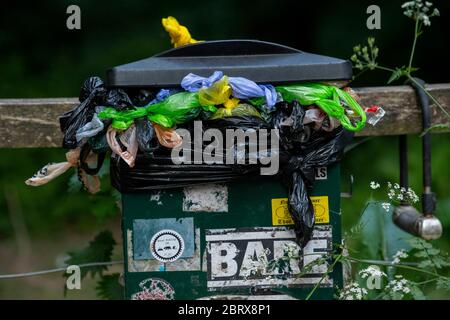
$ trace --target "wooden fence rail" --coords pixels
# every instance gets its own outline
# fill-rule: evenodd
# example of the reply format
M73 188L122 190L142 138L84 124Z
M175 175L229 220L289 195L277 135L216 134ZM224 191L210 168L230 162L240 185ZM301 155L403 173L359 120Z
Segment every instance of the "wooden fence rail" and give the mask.
M42 99L0 99L0 148L17 147L60 147L62 136L59 129L58 116L75 106L79 101L75 98L46 98ZM417 134L422 131L421 116L421 109L417 102L416 96L412 88L408 86L386 86L382 87L376 87L354 88L361 98L361 104L365 106L380 105L387 113L376 126L368 126L356 135L361 136L374 136L408 134ZM443 84L429 84L426 88L450 114L450 83ZM436 105L432 104L432 124L450 124L450 121ZM440 131L450 131L449 127Z

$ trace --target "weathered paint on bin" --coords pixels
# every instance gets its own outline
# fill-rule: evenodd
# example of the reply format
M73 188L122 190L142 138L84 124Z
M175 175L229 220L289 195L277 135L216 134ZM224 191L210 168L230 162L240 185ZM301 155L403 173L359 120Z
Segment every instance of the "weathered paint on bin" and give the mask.
M295 251L288 251L294 240L292 225L283 225L289 222L286 207L287 192L280 182L271 177L245 179L221 185L208 185L138 194L123 194L123 225L125 264L125 298L130 299L158 298L169 299L203 299L216 296L221 299L227 297L248 299L260 294L265 294L259 298L305 298L317 282L322 283L312 298L317 299L334 299L336 287L342 287L342 266L338 263L328 277L323 276L329 266L325 264L315 266L310 273L300 276L302 266L330 250L341 241L340 190L339 164L334 166L317 170L317 179L312 195L316 210L316 226L313 237L296 263L291 258L290 271L279 274L265 272L268 265L276 264L280 266L283 256L292 258Z

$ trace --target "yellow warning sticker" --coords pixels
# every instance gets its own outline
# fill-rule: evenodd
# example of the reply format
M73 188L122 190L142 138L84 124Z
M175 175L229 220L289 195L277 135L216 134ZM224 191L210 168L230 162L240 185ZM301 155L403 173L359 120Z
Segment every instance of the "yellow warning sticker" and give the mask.
M276 198L272 200L272 225L292 225L293 221L290 214L288 210L288 198ZM322 224L329 223L329 211L328 196L315 196L310 198L314 207L315 219L316 224Z

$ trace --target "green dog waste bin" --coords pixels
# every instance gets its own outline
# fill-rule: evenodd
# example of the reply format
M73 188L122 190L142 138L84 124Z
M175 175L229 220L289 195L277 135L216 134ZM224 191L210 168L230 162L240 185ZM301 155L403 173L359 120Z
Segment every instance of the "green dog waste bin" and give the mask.
M341 243L340 188L339 164L328 167L316 168L316 183L311 197L314 207L316 222L312 238L299 255L291 220L287 207L287 191L278 180L261 176L224 183L206 184L164 189L147 192L122 192L125 293L125 299L195 299L231 296L240 296L244 299L304 299L316 284L321 283L313 296L314 299L334 299L336 287L342 287L342 267L338 263L332 272L327 275L329 265L325 262L316 264L306 272L303 267L333 249L333 244ZM232 40L203 42L174 49L147 59L112 68L108 73L107 84L112 87L154 90L161 88L178 87L183 77L190 72L206 77L216 70L220 70L230 76L244 77L259 83L296 83L304 81L336 81L350 79L352 74L351 65L348 61L307 53L281 45L253 40ZM112 171L120 178L133 173L132 168L125 172L117 172L121 166L112 159Z

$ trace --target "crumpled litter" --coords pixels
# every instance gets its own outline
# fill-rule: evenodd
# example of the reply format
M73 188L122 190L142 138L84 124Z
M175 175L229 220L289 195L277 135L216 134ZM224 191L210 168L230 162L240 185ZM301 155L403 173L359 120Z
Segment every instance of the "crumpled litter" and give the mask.
M221 71L214 71L212 75L209 77L203 77L190 73L183 78L181 82L181 87L187 91L190 92L197 92L201 89L204 88L208 88L214 83L220 80L223 76L223 72Z
M104 127L104 126L103 122L99 119L97 114L94 114L92 120L84 125L84 126L78 129L76 133L76 139L78 143L84 139L85 138L93 137L102 131L103 131Z
M198 91L198 95L199 101L202 106L217 105L221 105L223 104L225 108L231 109L235 107L239 103L239 99L235 98L230 98L232 92L229 84L228 83L228 77L224 75L221 79L215 82L209 87L203 87Z
M50 163L46 165L37 172L30 178L25 181L26 184L30 186L39 186L45 184L59 176L65 172L72 167L77 167L81 149L77 147L76 149L72 149L66 153L66 157L67 161L58 163Z
M363 129L366 121L366 115L364 111L354 98L347 92L336 87L318 83L305 83L305 84L281 86L277 86L276 90L281 93L284 101L291 102L296 99L301 105L311 105L315 104L331 117L337 118L345 129L355 132ZM344 106L349 107L354 114L355 123L353 124L345 112L346 110ZM359 120L355 118L359 116Z
M215 71L210 77L203 77L190 73L182 79L181 85L186 91L193 92L197 92L200 90L204 90L212 86L221 81L226 83L231 88L231 92L223 83L217 86L224 89L221 96L227 94L239 99L248 99L252 98L263 97L268 107L272 108L277 101L277 93L274 86L270 85L259 85L248 79L241 77L227 77L225 81L223 72L219 71ZM227 99L216 99L221 103L214 103L217 104L221 104L227 101ZM208 101L214 101L213 99Z
M335 118L329 116L325 113L319 108L314 105L306 110L305 115L303 120L303 124L307 124L314 123L313 129L317 131L319 130L323 130L327 132L333 131L335 129L340 125L340 121Z
M169 34L171 41L175 48L181 46L198 42L198 41L192 38L188 29L184 26L179 24L176 18L171 16L162 19L162 24L165 29Z
M244 99L248 99L258 97L264 97L267 105L270 109L274 106L277 101L277 93L274 86L270 85L259 85L252 81L248 79L241 77L229 77L229 83L233 91L232 95L237 98Z
M218 108L216 112L211 115L208 120L212 120L224 118L229 117L236 117L251 116L261 118L261 115L255 107L249 104L241 103L235 107L231 109L225 108Z
M175 148L181 145L183 141L180 135L176 132L174 128L165 128L157 124L153 124L154 129L159 142L162 146L164 146L168 148Z
M103 81L97 77L89 77L84 83L80 91L79 100L80 104L71 110L61 115L59 119L61 131L64 133L63 144L63 148L73 149L77 147L76 133L79 128L83 127L86 123L90 122L94 114L97 102L106 92Z
M367 108L364 109L367 115L367 123L373 126L374 126L383 118L385 114L385 110L379 106L373 105L371 107Z
M136 136L139 150L147 156L152 156L153 152L157 147L153 141L154 140L155 132L154 126L152 124L147 118L141 118L135 119L136 131Z
M68 170L73 167L78 167L80 155L81 148L75 148L77 149L72 149L66 153L67 162L55 163L50 163L46 165L37 172L30 178L25 181L26 184L30 186L38 186L43 185L47 183L66 172ZM98 176L92 176L87 174L84 170L79 168L79 177L85 188L91 193L96 193L100 191L100 181ZM95 155L90 155L87 160L87 162L92 162Z
M106 135L108 143L112 151L122 158L130 167L134 166L135 161L138 149L138 143L136 137L136 128L134 124L125 131L119 133L119 139L125 148L124 151L117 140L118 130L112 127L112 126L108 128Z

